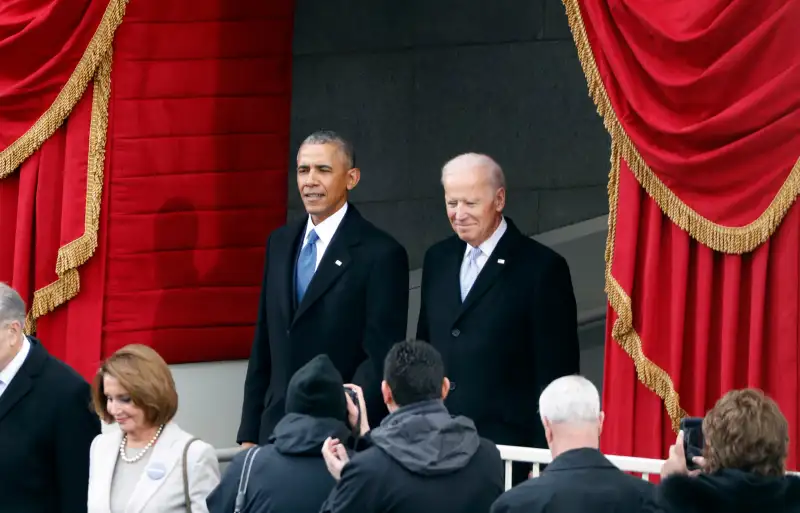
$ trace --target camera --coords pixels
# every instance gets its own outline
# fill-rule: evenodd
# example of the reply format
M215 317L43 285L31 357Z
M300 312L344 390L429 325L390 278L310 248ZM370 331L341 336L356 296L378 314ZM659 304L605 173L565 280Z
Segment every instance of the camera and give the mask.
M681 420L680 424L680 428L683 433L684 451L688 470L696 470L700 468L693 460L694 457L703 456L704 440L702 429L703 417L688 417Z
M360 411L360 407L358 398L358 394L353 390L349 388L345 387L345 391L350 398L354 405L355 405L357 410Z
M351 428L353 429L354 437L357 438L359 433L362 420L362 415L357 392L347 387L344 387L346 393L350 398L356 408L358 413L356 423Z

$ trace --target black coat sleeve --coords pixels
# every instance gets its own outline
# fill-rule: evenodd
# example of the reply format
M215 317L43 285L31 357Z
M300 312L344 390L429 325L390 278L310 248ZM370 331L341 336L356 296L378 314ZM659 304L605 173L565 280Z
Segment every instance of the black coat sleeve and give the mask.
M507 502L506 497L501 495L491 506L490 513L511 513L510 505Z
M87 512L87 500L91 443L101 430L99 417L91 410L91 389L87 382L82 381L73 386L59 409L56 436L55 466L57 474L57 490L61 512Z
M380 390L384 360L390 348L396 343L405 340L407 329L408 301L409 290L408 285L409 267L407 253L400 244L394 243L388 252L378 256L372 266L366 287L365 333L363 337L363 350L367 354L367 358L355 373L354 382L363 387L370 425L375 427L387 413Z
M241 473L247 451L237 454L226 469L219 484L209 495L206 500L209 513L229 513L234 511Z
M271 357L267 319L268 271L270 252L270 242L268 241L265 253L265 262L260 295L256 328L247 370L244 388L244 395L240 425L236 440L239 444L246 442L259 444L259 435L265 395L269 385L271 369Z
M374 471L361 463L357 457L346 464L342 471L340 480L332 491L330 496L322 508L321 513L361 513L373 511L382 511L380 504L379 487L375 484L380 482Z
M531 318L533 323L531 341L533 348L533 359L535 367L536 393L531 395L532 403L530 407L533 411L537 411L539 395L548 384L559 377L580 373L580 353L577 329L577 308L568 263L559 255L555 255L541 271L532 304Z

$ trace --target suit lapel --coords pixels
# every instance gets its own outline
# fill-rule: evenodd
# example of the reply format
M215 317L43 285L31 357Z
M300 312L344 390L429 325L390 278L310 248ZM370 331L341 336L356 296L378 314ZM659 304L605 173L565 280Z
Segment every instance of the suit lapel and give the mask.
M94 459L91 464L95 466L92 470L93 484L92 482L92 494L97 497L91 497L90 501L97 500L102 506L102 511L110 511L110 498L111 484L119 453L118 449L122 439L123 435L122 431L117 427L116 431L112 431L107 435L100 438L102 441L95 449Z
M174 424L169 423L165 426L159 439L152 448L153 452L146 467L161 467L164 471L164 475L159 479L152 479L148 476L147 469L142 473L124 513L143 513L148 502L165 483L173 469L181 458L183 447L181 443L183 432Z
M283 277L278 294L281 310L286 326L290 325L292 321L295 309L295 266L301 238L307 222L307 217L305 217L291 228L288 232L287 239L280 245L281 249L278 255L279 260L276 264L279 269L284 269Z
M0 422L7 415L16 404L32 390L35 378L38 374L47 358L47 353L37 340L30 338L31 348L24 362L0 398Z
M496 282L498 278L505 268L512 263L512 254L516 241L517 237L521 235L508 219L506 233L502 236L494 250L481 270L462 304L455 321L456 322L471 308L478 302L481 298Z
M454 236L453 249L449 251L448 259L445 263L443 282L445 289L443 309L448 317L454 322L459 314L462 307L460 280L460 273L466 249L466 243Z
M358 243L359 227L361 217L353 205L349 205L347 212L326 250L302 300L298 307L294 317L293 324L338 280L350 265L352 261L349 247Z

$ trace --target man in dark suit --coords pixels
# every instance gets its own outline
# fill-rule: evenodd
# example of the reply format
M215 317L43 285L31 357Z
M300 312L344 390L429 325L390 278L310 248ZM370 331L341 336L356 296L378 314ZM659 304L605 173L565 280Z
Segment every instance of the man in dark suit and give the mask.
M505 204L505 180L500 166L486 155L466 154L452 159L443 168L442 179L448 216L456 235L432 246L425 254L421 290L421 306L417 338L431 343L442 353L452 388L446 403L450 411L473 419L480 434L499 444L544 447L545 441L536 413L536 402L542 389L555 378L579 372L579 352L576 305L568 264L559 254L522 234L511 220L501 215ZM521 470L515 481L524 479L526 472Z
M100 421L90 408L91 398L89 384L68 366L49 355L39 341L24 335L25 305L18 293L5 284L0 284L0 511L34 513L71 513L86 512L89 468L89 451L93 438L100 433Z
M308 216L299 222L283 226L272 233L267 244L265 269L257 325L245 383L243 410L237 441L246 446L266 443L273 429L284 414L288 381L297 370L318 354L327 354L346 382L358 384L364 389L373 425L387 414L380 392L383 359L393 344L405 338L407 326L408 292L408 260L406 251L396 240L364 219L348 200L348 194L359 182L360 170L354 166L352 145L333 132L318 132L305 139L297 154L297 185Z
M653 484L622 472L598 450L604 416L600 408L599 394L593 384L581 376L566 376L556 380L545 389L539 401L541 420L553 459L541 476L530 480L506 492L492 504L491 513L534 513L541 512L564 513L638 513L651 506L655 496Z

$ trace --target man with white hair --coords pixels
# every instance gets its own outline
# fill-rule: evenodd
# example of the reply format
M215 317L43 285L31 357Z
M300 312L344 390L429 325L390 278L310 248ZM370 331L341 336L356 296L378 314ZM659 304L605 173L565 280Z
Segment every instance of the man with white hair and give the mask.
M421 306L417 337L434 345L443 356L451 386L446 405L452 413L473 419L480 434L498 444L545 447L545 439L536 417L536 402L542 389L555 378L580 372L576 306L569 268L565 259L549 248L524 235L503 212L506 200L505 178L499 165L487 155L468 153L454 158L443 167L442 178L447 213L455 235L432 246L425 255L421 288ZM531 466L515 465L514 483L525 480Z
M94 437L100 433L100 420L90 409L90 387L84 379L65 364L50 356L39 341L22 333L25 320L25 304L17 292L6 284L0 282L0 511L27 513L86 513L89 470L89 450Z
M539 411L547 442L554 459L538 478L534 478L504 493L492 506L491 513L579 512L584 513L638 513L653 496L653 486L648 482L622 472L599 452L599 439L602 429L604 415L600 408L599 394L594 385L584 377L575 375L562 377L554 381L543 391L539 400Z

